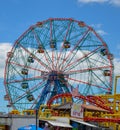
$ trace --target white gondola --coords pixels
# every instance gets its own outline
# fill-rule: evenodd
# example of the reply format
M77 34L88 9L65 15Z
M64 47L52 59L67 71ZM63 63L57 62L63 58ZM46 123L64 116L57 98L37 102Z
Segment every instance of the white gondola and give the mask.
M37 52L40 53L44 53L44 49L42 45L39 45L38 50Z
M9 99L9 95L4 95L4 100L8 101Z
M21 72L23 75L28 75L28 69L23 68Z
M104 76L110 76L110 70L104 70Z
M42 22L38 22L35 24L39 27L42 27L43 25L43 23Z
M8 104L7 106L8 108L11 107L11 104Z
M77 24L81 27L85 27L85 23L82 21L81 21Z
M13 52L9 52L7 53L7 57L8 57L12 58L13 56Z
M66 49L69 48L70 48L70 43L71 42L65 41L63 45L65 49L66 47Z
M34 96L32 94L28 94L27 97L28 101L30 101L30 102L34 100Z
M50 45L51 48L56 48L56 44L55 40L51 40Z
M21 86L23 89L27 89L29 86L27 82L23 82L21 85Z
M114 59L113 53L112 55L110 52L109 57L109 59L112 60Z
M101 49L100 53L102 53L100 54L104 56L107 55L107 51L104 47L104 49Z
M29 56L27 60L29 63L33 63L34 61L33 57L31 56Z
M113 93L110 91L105 93L108 95L111 95Z

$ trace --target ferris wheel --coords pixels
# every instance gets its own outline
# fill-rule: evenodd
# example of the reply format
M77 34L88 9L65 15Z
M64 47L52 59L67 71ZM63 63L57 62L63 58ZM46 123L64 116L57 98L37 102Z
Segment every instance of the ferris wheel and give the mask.
M84 96L91 95L111 93L112 91L113 69L113 65L112 61L114 56L110 53L106 43L102 39L95 31L93 28L87 25L82 21L78 21L71 18L51 18L41 22L38 22L34 25L29 28L17 39L12 48L10 52L8 52L6 63L4 80L6 92L9 102L14 109L22 110L27 109L33 109L38 108L42 104L46 104L49 99L58 94L67 93L71 93L77 88L78 92Z

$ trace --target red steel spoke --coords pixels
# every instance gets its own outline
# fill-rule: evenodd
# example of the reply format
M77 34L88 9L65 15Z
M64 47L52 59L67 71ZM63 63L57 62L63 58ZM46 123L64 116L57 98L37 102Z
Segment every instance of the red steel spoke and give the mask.
M51 68L49 67L39 59L33 54L32 53L33 58L37 60L35 61L37 61L44 67L49 70L51 70ZM25 48L21 45L19 43L19 47L20 45L25 51L31 55L31 52L30 52Z
M35 31L32 29L32 33L33 33L37 42L38 46L42 44L39 39Z
M72 19L69 24L68 25L68 26L65 37L64 36L64 40L63 43L66 39L70 28L72 21ZM62 45L60 49L60 52L58 58L58 62L59 60L60 62L60 58L62 53L63 47L65 45ZM56 64L57 68L59 67L60 68L59 66L59 61L58 63L57 66Z
M101 46L97 48L89 53L84 55L84 56L77 59L75 60L77 61L74 61L66 66L65 65L64 70L74 64L75 64L81 60L86 58L87 57L91 54L94 53L101 48Z
M88 29L83 35L83 37L78 41L74 47L69 53L66 57L61 64L65 64L64 63L69 57L78 46L83 40L87 35L89 33L90 29Z
M38 69L28 66L24 66L24 65L13 62L9 62L9 63L14 64L21 67L29 68L29 69L38 71L43 72L43 70Z
M74 81L85 84L99 88L101 88L107 90L108 90L108 88L104 88L104 87L93 84L83 81L77 79L69 78L68 77L69 80Z
M40 98L41 97L41 93L40 93L35 100L31 106L30 109L33 109L33 107Z
M103 69L111 67L109 66L105 66L101 67L89 68L80 70L76 70L70 71L67 73L65 74L70 74L68 75L74 74L86 72L90 71L97 70L97 71Z
M32 31L34 34L38 44L38 46L42 45L42 44L37 35L35 31L33 29ZM47 58L45 54L46 50L45 51L45 47L42 49L44 49L44 53L43 53L48 64L49 65L51 63L49 63Z
M53 39L52 34L52 20L50 20L50 43ZM54 70L54 49L52 49L52 64L51 62L52 66L52 70Z
M38 80L45 78L42 76L33 76L35 77L21 79L22 80L15 80L8 82L6 82L6 84L17 83L19 83L25 81L32 81L34 79L35 80L40 79Z
M44 83L44 81L43 81L39 83L30 89L28 90L32 91L43 84L41 83ZM27 95L26 92L21 95L22 96L17 97L15 101L14 100L14 104L16 102L26 95Z

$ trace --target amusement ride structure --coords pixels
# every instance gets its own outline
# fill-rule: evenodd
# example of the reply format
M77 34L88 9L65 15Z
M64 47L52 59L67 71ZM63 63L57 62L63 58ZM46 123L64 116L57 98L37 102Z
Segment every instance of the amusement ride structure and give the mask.
M110 122L119 123L120 120L115 119L111 119L112 115L116 113L116 107L114 107L109 99L114 98L112 94L113 78L114 78L113 73L114 66L112 60L113 60L113 56L109 51L108 47L104 40L96 33L94 29L86 24L82 21L78 21L71 18L50 18L42 22L38 22L27 29L15 42L10 52L8 52L6 63L4 81L6 92L5 98L8 100L13 109L17 110L22 111L33 109L39 109L41 105L47 105L50 110L51 104L62 104L63 102L62 97L66 98L68 102L77 103L82 103L87 102L99 107L107 111L107 113L102 113L99 118L92 116L90 117L87 115L84 120L87 121L94 121L101 122L105 121L105 117L108 113L108 117L105 122ZM77 95L73 93L76 89ZM113 101L115 105L117 103ZM102 115L106 115L103 118Z

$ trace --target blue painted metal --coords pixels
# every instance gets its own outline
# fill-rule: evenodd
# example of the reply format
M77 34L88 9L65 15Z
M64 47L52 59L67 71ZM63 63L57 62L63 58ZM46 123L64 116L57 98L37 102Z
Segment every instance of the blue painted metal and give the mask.
M36 125L30 125L26 126L18 128L18 130L36 130ZM37 130L43 130L43 129L38 127Z
M42 94L37 104L36 103L36 108L34 109L39 109L40 105L43 104L47 104L47 101L54 96L58 94L66 93L70 93L70 91L67 86L66 84L66 80L64 78L64 74L60 73L55 72L57 71L53 71L49 74L47 82L42 92Z

